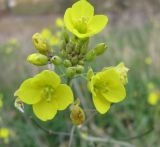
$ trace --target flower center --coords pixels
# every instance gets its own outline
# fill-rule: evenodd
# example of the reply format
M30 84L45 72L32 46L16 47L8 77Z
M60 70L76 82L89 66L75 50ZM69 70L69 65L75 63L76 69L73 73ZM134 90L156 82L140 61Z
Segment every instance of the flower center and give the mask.
M51 86L48 85L44 87L41 94L42 98L46 100L47 102L51 102L54 91L54 88Z
M84 16L75 20L75 27L79 32L80 33L85 34L87 31L87 26L89 21L89 17Z
M95 85L94 86L94 91L97 93L107 93L109 90L108 83L106 82L101 82L103 83L98 83Z

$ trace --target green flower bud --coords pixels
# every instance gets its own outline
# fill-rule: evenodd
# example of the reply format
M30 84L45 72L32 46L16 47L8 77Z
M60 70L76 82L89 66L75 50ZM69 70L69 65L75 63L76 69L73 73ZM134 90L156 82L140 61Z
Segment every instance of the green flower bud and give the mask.
M77 63L80 65L84 65L84 61L82 60L81 60Z
M80 74L81 73L84 71L84 66L80 65L77 65L76 68L76 73Z
M71 67L72 66L71 61L66 59L66 60L63 61L64 66L67 67Z
M71 58L71 61L73 65L77 64L78 62L78 58L79 57L75 56Z
M92 68L90 67L88 70L87 75L87 79L90 81L92 77L93 75L94 77L94 73Z
M66 42L63 40L61 40L59 44L60 51L65 50L66 46Z
M39 66L46 65L48 62L48 57L42 54L38 53L33 53L35 54L32 54L27 57L27 61L35 65Z
M70 42L70 43L67 44L66 49L66 53L71 53L72 52L74 48L74 44Z
M71 111L70 118L73 124L76 125L80 125L84 123L85 119L85 114L83 110L80 106L76 105L73 105L71 109Z
M105 43L101 43L97 45L94 49L97 56L101 55L102 54L106 51L107 47Z
M62 36L65 40L66 43L70 42L69 41L69 36L66 30L63 30L62 35Z
M76 68L74 67L70 67L66 69L66 75L68 78L72 78L75 74L76 72Z
M32 41L35 47L39 52L43 54L48 54L46 53L51 52L51 47L47 41L48 40L44 39L40 33L35 33L32 37Z
M86 57L85 57L87 61L91 61L95 59L96 55L95 51L94 50L90 50L86 55Z
M66 51L62 50L60 53L60 54L62 57L66 57L67 55Z
M62 59L58 56L54 56L51 58L51 62L56 65L58 65L62 63Z

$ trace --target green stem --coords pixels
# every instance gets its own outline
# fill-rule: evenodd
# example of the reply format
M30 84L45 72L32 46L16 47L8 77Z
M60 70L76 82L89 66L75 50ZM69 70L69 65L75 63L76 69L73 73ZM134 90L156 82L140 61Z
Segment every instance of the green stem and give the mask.
M76 126L73 126L71 130L70 135L69 143L68 147L71 147L72 145L74 134L74 132L76 128Z

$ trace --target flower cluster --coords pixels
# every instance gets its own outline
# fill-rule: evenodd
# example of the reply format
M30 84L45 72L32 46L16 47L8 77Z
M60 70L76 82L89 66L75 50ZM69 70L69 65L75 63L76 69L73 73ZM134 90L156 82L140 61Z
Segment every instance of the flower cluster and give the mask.
M90 37L102 31L108 22L108 17L104 15L94 15L94 8L88 1L84 0L80 0L71 6L73 7L67 9L64 15L64 23L59 19L55 22L61 29L58 47L52 48L51 40L46 37L48 36L53 39L51 33L46 29L41 33L35 33L32 38L34 46L38 52L32 54L28 56L27 61L32 64L37 66L50 65L54 65L56 71L45 70L31 78L28 79L23 82L15 93L16 98L15 105L22 113L24 108L23 103L31 105L34 113L40 120L45 121L53 119L58 111L64 110L71 105L71 112L70 116L71 120L74 125L78 125L82 124L85 120L85 114L82 107L80 106L80 102L76 103L74 100L74 92L69 83L74 77L81 76L86 76L85 79L87 79L89 91L92 93L93 102L97 111L102 114L106 113L109 109L112 103L117 103L121 101L126 97L126 93L125 86L128 81L127 76L128 68L125 67L124 63L120 63L120 64L116 66L106 67L101 71L95 74L91 67L87 64L106 52L108 46L103 42L95 45L95 47L90 48L89 43ZM62 80L66 84L60 84ZM59 75L60 71L62 71L62 75ZM69 34L71 31L72 35Z

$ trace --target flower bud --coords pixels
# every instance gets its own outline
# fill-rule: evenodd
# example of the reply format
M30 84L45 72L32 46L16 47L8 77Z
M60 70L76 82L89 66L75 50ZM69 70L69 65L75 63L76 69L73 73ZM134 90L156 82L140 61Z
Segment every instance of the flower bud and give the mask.
M94 50L90 50L86 55L86 59L87 61L91 61L95 59L96 55L96 54Z
M58 65L62 63L62 59L58 56L54 56L51 58L51 62L56 65Z
M63 40L61 40L59 44L60 51L65 50L66 46L66 42Z
M107 47L105 43L101 43L97 45L94 49L95 52L97 56L101 55L102 54L106 51Z
M62 35L62 36L67 44L69 41L69 36L66 30L63 30Z
M39 66L46 65L48 62L48 57L42 54L38 53L33 53L35 54L32 54L27 57L27 61L35 65Z
M63 61L64 66L67 67L71 67L72 66L71 61L66 59L66 60Z
M71 109L70 120L71 118L72 123L75 125L80 125L84 123L85 119L85 115L83 110L80 106L76 105L73 105Z
M76 68L74 67L70 67L66 69L66 75L68 78L72 78L75 74L76 72Z
M129 70L127 67L125 67L124 63L121 63L117 65L116 68L117 71L120 76L120 78L122 82L124 85L128 83L128 79L127 74Z
M84 61L82 60L81 60L77 63L80 65L84 65Z
M78 62L78 58L79 57L75 56L71 58L71 61L73 65L77 64Z
M90 67L88 70L87 75L87 79L90 81L92 77L93 75L94 77L94 73L92 68Z
M77 65L76 68L76 73L80 74L81 73L83 72L84 68L85 67L81 65Z
M64 50L63 49L60 53L60 54L62 57L66 57L67 55L66 51Z
M44 39L40 33L36 33L32 36L32 40L35 47L39 52L43 54L48 54L46 53L51 52L51 47L47 41L48 40Z
M71 53L72 52L74 48L74 44L70 42L70 43L67 44L66 49L66 53Z

